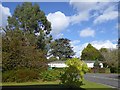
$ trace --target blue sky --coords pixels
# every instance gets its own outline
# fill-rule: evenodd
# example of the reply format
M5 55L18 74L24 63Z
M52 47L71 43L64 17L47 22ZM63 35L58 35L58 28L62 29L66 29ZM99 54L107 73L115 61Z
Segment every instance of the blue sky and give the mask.
M71 40L71 44L73 48L73 49L76 53L76 55L74 56L80 57L81 53L82 50L86 47L88 43L90 43L99 50L101 47L110 48L116 48L117 41L118 37L118 3L116 2L74 2L74 0L70 0L69 2L38 2L39 6L40 4L40 9L44 11L47 18L51 23L52 29L51 35L52 34L54 38L54 39L64 37L62 38L67 38ZM18 4L22 4L22 2L18 3L19 2L5 2L0 5L0 8L2 8L2 24L4 27L6 23L7 25L7 16L11 16L13 13L15 8Z

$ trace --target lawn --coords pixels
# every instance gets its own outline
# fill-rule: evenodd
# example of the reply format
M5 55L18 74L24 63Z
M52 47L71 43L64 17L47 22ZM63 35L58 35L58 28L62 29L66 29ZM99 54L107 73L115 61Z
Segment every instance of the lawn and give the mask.
M64 88L60 86L62 85L59 85L59 81L50 81L48 82L38 81L36 82L31 82L17 83L13 82L15 83L12 82L11 84L11 82L7 83L2 83L1 86L8 87L26 87L31 86L29 88L33 86L35 88L40 87L45 88L43 87L48 88L46 87L51 88ZM95 89L93 90L102 89L106 89L104 90L108 89L106 90L112 90L114 89L105 85L99 84L93 82L87 81L86 80L84 81L85 85L83 85L80 87L84 90L91 90Z
M98 90L98 88L101 90L101 89L106 90L116 90L106 85L100 84L94 82L86 81L87 80L84 81L85 85L82 85L81 88L84 88L86 90L94 90L92 89L97 90Z

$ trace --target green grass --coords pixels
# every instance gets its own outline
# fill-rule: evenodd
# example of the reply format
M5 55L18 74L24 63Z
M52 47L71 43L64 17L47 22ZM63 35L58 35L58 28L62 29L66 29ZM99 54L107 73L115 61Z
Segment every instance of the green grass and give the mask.
M52 87L52 83L54 85L59 85L59 82L61 81L48 81L50 82L44 81L46 82L41 81L37 81L35 82L28 82L20 83L12 82L8 82L0 84L0 86L27 86L32 85L30 86L34 85L32 86L37 85L51 85ZM108 90L114 90L112 88L105 85L99 84L93 82L87 81L85 79L84 83L86 83L80 87L83 88L86 90L90 90L94 89L95 90L96 87L98 89L99 88L103 89L102 88L106 89L109 88Z
M84 81L85 85L82 85L81 88L83 88L87 90L93 90L91 89L97 90L98 88L103 89L107 90L105 89L109 90L113 90L114 89L106 85L100 84L94 82L86 81L87 80Z
M45 84L43 85L48 84L52 84L50 85L55 84L59 84L59 81L48 81L50 82L44 81L46 82L41 81L38 81L34 82L24 82L22 83L10 82L1 83L0 86L19 86L17 85L21 86L34 85L42 85Z

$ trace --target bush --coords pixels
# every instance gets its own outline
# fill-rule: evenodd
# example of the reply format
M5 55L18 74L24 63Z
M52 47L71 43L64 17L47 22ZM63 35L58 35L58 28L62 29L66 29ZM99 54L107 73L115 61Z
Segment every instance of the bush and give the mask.
M89 71L89 73L110 73L110 69L108 68L90 68Z
M84 78L84 74L88 71L88 67L87 66L84 62L79 60L80 59L74 58L72 59L68 59L66 62L66 63L68 67L65 68L65 72L62 74L60 79L62 84L64 84L66 86L71 87L69 88L74 87L72 88L76 87L80 87L83 83Z
M39 79L39 73L36 71L32 69L20 69L16 71L16 76L15 74L16 78L16 82L21 82L32 81L36 79Z
M14 71L16 70L7 71L3 73L2 78L3 76L2 81L5 82L23 82L32 81L39 78L39 73L37 71L29 69L17 69L19 70Z
M41 73L41 77L43 81L50 81L59 80L60 76L60 73L61 75L62 71L58 70L51 69L53 70L48 70L44 72Z
M3 73L2 74L2 82L14 82L15 80L15 71L13 70L9 71L7 71Z

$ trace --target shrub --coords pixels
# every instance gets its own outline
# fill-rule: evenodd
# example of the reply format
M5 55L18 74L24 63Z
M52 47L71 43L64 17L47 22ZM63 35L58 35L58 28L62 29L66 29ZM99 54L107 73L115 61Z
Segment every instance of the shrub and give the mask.
M65 73L62 74L60 79L62 84L66 85L64 86L73 87L80 87L81 84L82 86L84 78L84 74L88 71L88 67L87 66L84 62L79 60L80 59L74 58L72 59L68 59L66 62L66 63L68 67L65 68Z
M21 82L32 81L39 78L39 73L36 71L32 69L20 69L16 71L16 76L15 74L16 80L16 82Z
M11 71L7 71L3 73L2 74L2 82L11 82L15 81L15 71L13 70L9 70Z
M17 69L19 70L14 71L16 70L7 71L3 73L2 77L2 81L5 82L23 82L32 81L39 78L39 73L37 71L29 69Z
M59 80L60 76L60 73L63 73L61 71L52 69L53 70L48 70L46 71L41 73L41 77L43 81L50 81Z

